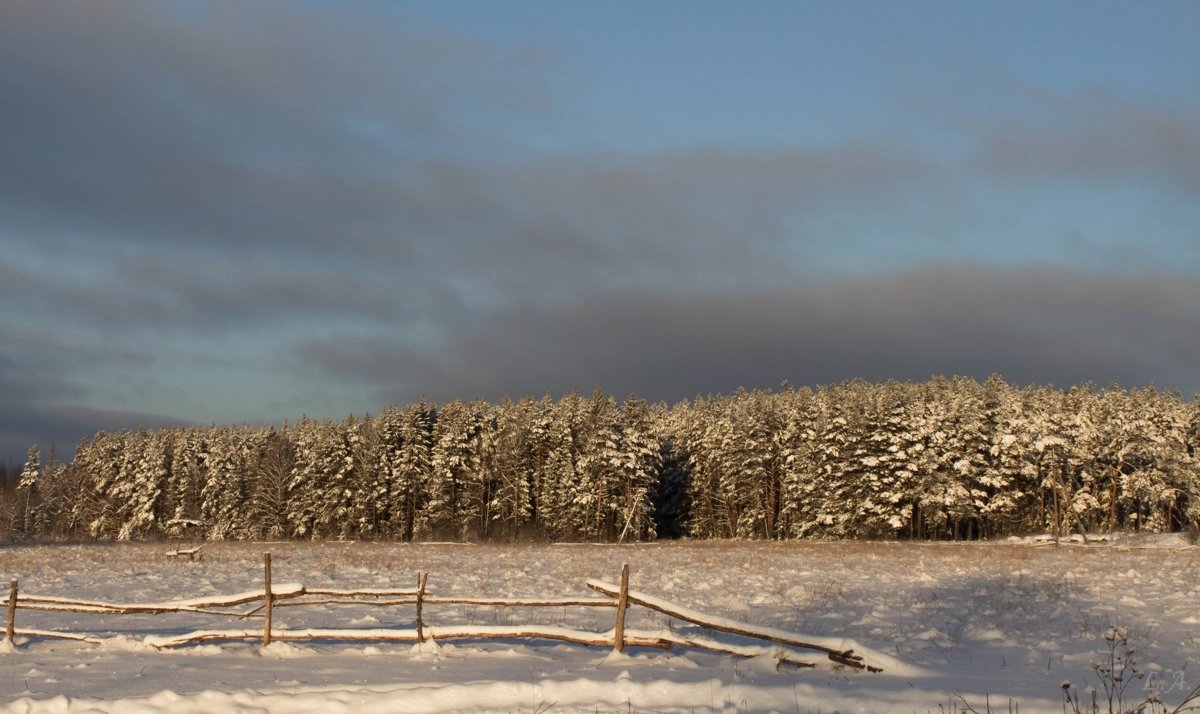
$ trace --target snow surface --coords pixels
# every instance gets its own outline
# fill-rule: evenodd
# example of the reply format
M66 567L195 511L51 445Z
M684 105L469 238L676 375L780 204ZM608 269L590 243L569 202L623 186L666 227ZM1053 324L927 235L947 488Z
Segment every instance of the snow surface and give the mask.
M1124 537L1097 544L1056 547L1029 540L991 543L687 542L619 546L479 545L356 543L207 543L200 563L165 557L161 544L77 545L0 548L0 576L19 579L22 593L126 603L175 603L252 591L261 586L261 553L271 551L275 579L317 588L408 588L427 570L431 595L489 597L591 597L586 579L613 581L628 561L633 589L702 613L794 633L810 641L850 641L889 657L884 673L863 673L824 662L816 669L777 668L773 656L745 659L681 648L610 650L556 642L501 639L406 643L326 639L277 641L264 650L254 641L219 641L160 651L148 643L195 630L261 627L261 620L234 621L207 613L126 615L18 610L17 629L69 630L97 637L102 644L18 637L15 649L0 649L0 712L576 712L936 712L961 709L960 695L977 710L1007 711L1010 698L1025 712L1060 712L1063 680L1083 690L1096 683L1089 664L1100 656L1109 625L1126 626L1143 667L1169 703L1184 695L1176 684L1196 685L1187 665L1200 657L1198 550L1178 536ZM615 613L611 608L515 608L427 604L424 618L433 631L473 626L610 631ZM293 631L333 629L366 632L414 628L413 607L319 606L275 609L275 627ZM632 605L626 627L747 646L756 642L699 628Z

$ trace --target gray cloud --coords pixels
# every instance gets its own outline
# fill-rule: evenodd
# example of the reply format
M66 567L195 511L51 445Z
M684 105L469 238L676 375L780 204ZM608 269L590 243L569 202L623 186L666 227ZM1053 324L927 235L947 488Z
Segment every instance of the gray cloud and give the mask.
M40 299L47 309L93 326L120 324L134 315L144 328L237 324L266 314L369 315L384 321L498 300L558 299L586 286L711 282L735 284L749 271L776 281L786 269L821 262L832 243L847 241L867 219L828 221L842 207L869 204L900 222L915 186L928 186L929 165L912 152L880 145L762 150L705 147L657 156L514 153L509 135L556 121L552 91L562 71L540 48L499 48L415 25L375 7L365 13L329 13L297 4L212 4L186 8L139 2L65 4L16 2L0 11L0 94L14 110L0 113L0 216L13 240L46 257L71 253L86 275L49 276Z
M79 441L101 431L116 431L144 426L149 429L191 425L190 422L169 416L139 412L98 409L72 404L26 404L5 402L0 408L0 459L19 468L29 446L36 443L47 449L53 446L59 460L70 460Z
M1101 183L1150 182L1187 196L1200 192L1200 108L1190 96L1181 100L1152 96L1129 97L1105 88L1072 91L1052 90L992 69L975 68L969 79L968 98L957 97L949 106L943 100L918 102L918 111L968 141L967 168L985 178L1025 181L1079 181Z
M59 458L69 459L79 439L103 429L115 430L143 425L153 427L187 423L182 420L167 416L135 412L99 409L79 405L89 392L85 387L60 377L52 376L52 369L28 367L23 361L11 355L6 347L16 343L28 350L31 342L41 342L33 351L58 364L52 366L64 367L63 360L54 357L64 353L66 346L52 334L37 335L24 332L5 332L0 337L0 461L16 463L32 443L57 444ZM65 362L85 357L72 347L72 352L65 355ZM93 357L110 349L101 348L92 352Z
M1138 386L1153 382L1188 392L1200 390L1193 367L1200 355L1200 288L1193 280L1161 275L1090 275L1050 266L1009 269L939 265L887 277L849 279L787 290L706 293L684 297L650 291L582 298L555 306L527 307L489 316L453 331L426 356L416 355L403 342L343 337L332 343L310 340L297 353L332 376L374 383L383 395L402 401L424 394L436 399L587 390L597 384L617 393L633 391L649 398L669 400L744 386L772 387L785 378L797 384L825 384L851 378L923 380L935 374L960 374L982 378L996 371L1016 383L1053 383L1063 386L1090 381Z
M0 208L15 225L87 230L143 241L203 240L231 245L271 242L292 247L323 246L341 215L368 216L390 206L395 185L403 182L427 146L470 150L478 122L464 121L483 105L491 119L531 113L525 106L537 104L536 55L515 53L416 27L386 13L327 13L293 3L219 3L182 7L143 2L45 4L18 0L0 9L0 93L7 107L0 118Z

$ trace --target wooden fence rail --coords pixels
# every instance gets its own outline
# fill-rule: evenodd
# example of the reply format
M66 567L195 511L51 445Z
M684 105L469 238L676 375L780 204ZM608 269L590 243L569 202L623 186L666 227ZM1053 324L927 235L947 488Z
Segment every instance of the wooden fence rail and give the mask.
M238 629L195 630L174 635L148 635L144 642L160 649L207 641L260 640L265 647L278 640L329 640L415 642L462 639L535 639L561 641L588 646L611 647L619 652L628 647L670 648L680 646L743 657L773 656L777 663L810 668L819 662L778 646L822 652L829 661L857 669L882 671L850 650L843 650L790 632L708 615L629 589L629 564L622 565L619 585L591 579L585 584L605 597L494 598L429 595L427 571L417 573L417 587L396 589L364 588L351 589L307 588L299 583L273 584L270 553L263 557L263 588L234 594L145 604L117 603L19 593L18 580L11 580L4 641L11 650L15 645L15 637L56 638L100 644L101 640L91 635L55 630L16 629L16 610L117 615L187 613L225 616L241 620L263 617L262 630ZM559 607L614 608L616 612L612 630L602 632L533 624L515 625L431 625L425 622L426 606L447 605L554 608ZM281 629L274 625L274 609L318 605L414 606L414 628L346 629ZM668 630L648 631L626 629L626 615L630 605L638 605L703 628L771 644L731 644L705 636ZM258 603L249 609L234 608Z

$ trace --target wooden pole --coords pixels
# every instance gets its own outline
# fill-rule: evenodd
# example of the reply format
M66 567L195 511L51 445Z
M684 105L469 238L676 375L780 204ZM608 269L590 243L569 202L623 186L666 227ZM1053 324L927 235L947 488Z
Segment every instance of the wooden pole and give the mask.
M614 630L614 647L617 652L622 652L625 646L624 630L625 628L625 617L628 604L629 574L629 565L626 563L622 565L616 618Z
M272 587L272 578L271 555L268 551L263 557L265 590L264 591L264 612L265 616L263 640L263 647L268 646L271 642L273 600Z
M720 618L710 618L703 614L636 591L627 592L627 601L685 621L719 631L756 638L791 646L812 649L827 653L830 660L859 669L865 669L873 672L882 671L879 667L865 664L862 657L853 653L853 650L839 650L820 644L804 641L797 636L778 630ZM587 586L611 597L619 597L622 590L613 584L592 580L588 580Z
M15 625L15 617L18 594L18 581L14 578L10 583L10 590L8 602L7 613L5 637L5 642L11 645L14 641Z
M418 585L416 599L416 620L417 638L418 642L425 642L423 619L423 604L427 581L428 576L428 572L422 571L418 573Z

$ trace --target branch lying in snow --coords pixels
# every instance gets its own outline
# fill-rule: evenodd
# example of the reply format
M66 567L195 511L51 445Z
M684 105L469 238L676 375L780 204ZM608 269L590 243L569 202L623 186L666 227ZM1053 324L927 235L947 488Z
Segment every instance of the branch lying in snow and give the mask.
M14 629L14 635L47 639L52 638L76 641L99 645L103 643L103 640L91 636L50 630L20 629Z
M264 599L264 592L260 589L235 594L149 604L121 604L47 596L18 596L18 603L22 609L92 613L135 614L157 614L173 612L203 612L213 608L229 607ZM297 583L279 585L272 588L272 599L283 599L299 597L305 594L304 585Z
M513 626L460 626L427 628L425 640L536 639L559 641L587 646L612 647L613 632L598 633L567 628L517 625ZM697 636L683 636L666 631L625 631L626 646L668 649L676 645L747 658L770 656L778 663L807 668L817 667L818 661L801 658L777 648L728 644ZM301 629L297 630L280 630L273 633L273 641L319 640L417 642L422 641L415 629ZM245 630L203 630L172 636L148 636L144 643L162 649L213 640L258 640L261 632Z
M794 634L783 630L757 626L730 619L707 615L646 594L630 590L628 594L628 601L688 622L732 634L746 636L786 645L825 652L832 661L848 666L875 672L882 671L882 668L866 664L861 656L855 654L853 650L834 647L829 640L826 644L810 641L817 638L801 639ZM619 586L601 581L587 580L588 587L611 597L618 597L620 593Z
M146 636L143 641L150 646L161 649L179 646L188 643L219 640L262 639L262 630L251 631L247 630L202 630L171 637L163 636ZM273 632L273 638L279 639L278 634Z
M675 633L666 632L656 634L660 638L677 645L748 658L753 658L769 655L773 657L777 664L788 664L796 667L811 668L818 666L819 661L799 658L779 648L749 645L734 645L696 636L681 636ZM643 636L649 633L636 633Z
M515 626L469 626L427 627L430 639L544 639L555 640L590 646L611 647L613 643L613 632L603 633L576 630L567 628L517 625ZM669 649L672 643L654 633L647 633L636 637L626 637L627 644L633 646Z
M598 633L559 627L531 626L518 625L514 626L469 626L425 627L425 640L486 639L540 639L560 641L590 646L611 647L612 633ZM303 629L299 630L278 630L272 633L272 640L285 641L324 639L330 640L416 642L421 641L415 629ZM219 640L261 639L260 631L238 630L202 630L171 636L147 636L144 641L155 648L169 648L195 642ZM668 649L673 644L687 644L678 638L665 637L660 633L635 633L625 639L632 646Z

